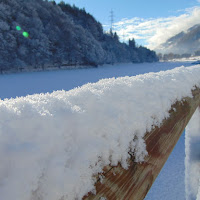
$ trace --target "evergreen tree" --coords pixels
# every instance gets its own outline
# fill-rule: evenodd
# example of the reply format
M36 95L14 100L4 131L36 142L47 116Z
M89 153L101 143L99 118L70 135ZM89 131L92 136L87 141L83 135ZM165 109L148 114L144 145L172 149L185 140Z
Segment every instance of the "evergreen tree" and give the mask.
M17 70L38 68L57 67L66 66L77 67L81 65L88 65L95 66L106 63L127 62L152 62L158 60L154 52L142 47L137 48L134 39L129 40L129 44L121 43L117 34L110 31L110 34L105 34L101 25L93 16L86 12L84 8L82 9L77 8L75 5L71 6L62 1L57 5L55 1L31 0L2 0L0 4L0 72L2 73L9 70ZM30 35L26 38L24 33Z

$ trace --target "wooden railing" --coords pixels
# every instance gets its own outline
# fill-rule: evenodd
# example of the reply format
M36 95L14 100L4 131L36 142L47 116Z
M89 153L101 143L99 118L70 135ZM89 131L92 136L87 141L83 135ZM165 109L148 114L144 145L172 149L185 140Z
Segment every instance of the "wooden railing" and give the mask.
M130 166L128 170L123 169L119 164L117 167L108 166L104 168L104 172L103 176L105 177L102 182L99 179L96 184L96 195L92 194L89 194L82 199L87 200L98 200L102 199L111 200L143 200L148 192L159 173L169 156L181 135L193 114L196 109L200 103L200 89L196 87L196 89L192 91L193 95L193 98L185 97L182 101L178 101L172 106L170 112L169 110L170 116L168 119L164 120L160 128L156 127L150 132L146 134L145 139L147 147L148 155L143 163L135 163L133 158L129 160Z

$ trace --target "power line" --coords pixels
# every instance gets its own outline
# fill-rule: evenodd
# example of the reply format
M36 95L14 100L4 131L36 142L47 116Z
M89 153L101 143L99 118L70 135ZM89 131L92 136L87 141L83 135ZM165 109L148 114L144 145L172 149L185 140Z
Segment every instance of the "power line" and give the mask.
M125 34L124 29L124 25L122 26L123 30L123 44L125 40Z
M113 10L111 10L110 15L111 29L110 27L111 32L113 32L113 28L114 18L114 14Z

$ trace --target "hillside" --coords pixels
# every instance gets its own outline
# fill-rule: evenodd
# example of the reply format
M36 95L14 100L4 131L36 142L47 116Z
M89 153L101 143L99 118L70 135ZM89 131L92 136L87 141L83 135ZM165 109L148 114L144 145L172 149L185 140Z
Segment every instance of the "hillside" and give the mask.
M0 72L11 71L30 70L34 69L36 70L62 66L69 67L81 67L82 65L95 66L103 64L110 64L124 62L153 62L158 60L158 59L154 51L151 51L144 47L136 47L135 44L134 39L130 41L128 45L124 43L120 43L116 33L105 34L101 24L95 20L95 18L83 9L80 9L74 6L73 7L63 2L57 5L54 1L51 2L39 0L3 0L0 4L0 68Z
M166 53L185 54L198 54L198 52L200 49L200 24L198 24L190 28L185 32L183 31L176 35L170 38L164 43L159 46L156 50L157 51L162 53Z

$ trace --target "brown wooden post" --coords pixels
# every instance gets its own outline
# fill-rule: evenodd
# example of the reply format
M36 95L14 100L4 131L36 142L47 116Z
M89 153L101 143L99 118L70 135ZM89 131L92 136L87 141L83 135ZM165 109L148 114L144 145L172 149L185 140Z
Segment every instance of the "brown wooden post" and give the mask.
M200 89L196 88L193 92L193 98L186 97L181 101L175 103L170 111L170 117L163 121L162 125L159 129L158 127L154 129L150 132L146 134L145 138L147 149L149 155L145 158L145 162L141 163L136 163L132 160L129 160L130 166L128 170L123 169L119 164L117 167L113 167L107 166L104 170L104 177L103 182L97 181L96 186L96 195L90 194L82 199L87 200L100 200L102 196L107 200L143 200L151 187L156 178L169 156L194 112L200 103Z

